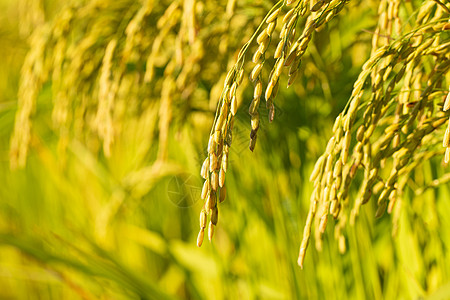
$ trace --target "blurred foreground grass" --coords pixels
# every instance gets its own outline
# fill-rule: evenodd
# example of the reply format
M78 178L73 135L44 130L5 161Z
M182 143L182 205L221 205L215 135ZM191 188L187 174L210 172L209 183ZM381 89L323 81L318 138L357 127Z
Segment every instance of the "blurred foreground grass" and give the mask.
M199 173L216 102L214 84L223 85L224 74L236 58L236 53L271 5L271 1L238 1L231 18L216 20L225 30L218 30L219 40L208 40L211 46L199 64L204 70L191 74L197 92L173 104L177 113L168 130L167 160L158 161L158 108L146 103L147 109L124 120L107 157L102 153L99 140L91 148L85 136L71 135L61 152L61 132L52 121L52 107L55 100L51 83L46 83L40 91L33 119L31 148L25 168L10 171L9 148L16 110L20 69L28 47L27 40L31 29L45 20L49 22L60 15L63 5L54 1L2 1L0 20L0 162L0 299L359 299L450 299L450 213L448 209L449 187L443 186L417 197L411 193L405 195L398 224L393 225L389 215L375 221L376 204L364 206L355 226L345 228L347 252L341 255L332 236L334 224L327 230L322 253L311 248L302 271L296 261L312 187L308 180L315 161L325 146L335 117L345 104L362 64L369 54L370 30L375 24L376 1L356 1L324 30L317 34L302 65L302 75L291 89L281 89L277 101L277 115L273 124L263 121L255 154L248 151L249 117L245 109L249 101L245 100L237 116L227 184L227 199L221 207L220 222L213 241L198 249L195 244L200 206L201 181ZM445 172L436 158L426 163L426 171L414 173L413 184L429 182ZM81 16L76 23L90 18L99 20L113 11L124 11L123 18L129 18L124 7L132 7L129 1L118 1L116 6L108 8L99 1L98 16ZM211 29L215 26L213 15L228 12L228 3L205 4L199 1ZM155 2L155 14L163 14L170 1ZM42 3L42 15L37 11L23 9L33 3ZM220 40L228 35L228 45L218 58ZM139 91L130 95L130 105L141 100ZM140 74L139 65L130 65L129 75ZM156 67L156 79L164 80L163 67ZM75 42L85 29L82 24L78 32L72 32ZM245 89L243 99L251 99L251 89ZM210 34L203 28L198 28L200 36ZM156 26L153 19L146 26ZM214 6L217 12L208 12Z

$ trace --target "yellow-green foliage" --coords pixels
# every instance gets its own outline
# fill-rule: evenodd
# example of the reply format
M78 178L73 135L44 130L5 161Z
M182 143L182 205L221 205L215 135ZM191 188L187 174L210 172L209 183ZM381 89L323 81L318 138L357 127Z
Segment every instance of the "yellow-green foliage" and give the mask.
M450 299L450 247L449 174L445 156L450 131L447 127L450 56L450 4L444 0L410 1L270 1L130 0L62 1L0 0L0 55L0 163L0 298L11 299L332 299ZM199 249L196 245L200 214L201 236L210 216L214 238ZM313 227L314 244L304 256Z

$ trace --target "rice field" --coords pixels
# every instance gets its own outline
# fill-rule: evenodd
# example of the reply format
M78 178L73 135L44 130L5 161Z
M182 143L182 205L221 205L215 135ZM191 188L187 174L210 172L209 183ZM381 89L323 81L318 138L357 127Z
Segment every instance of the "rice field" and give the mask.
M450 259L449 166L450 2L442 0L320 1L224 1L38 0L0 0L0 165L0 299L450 299Z

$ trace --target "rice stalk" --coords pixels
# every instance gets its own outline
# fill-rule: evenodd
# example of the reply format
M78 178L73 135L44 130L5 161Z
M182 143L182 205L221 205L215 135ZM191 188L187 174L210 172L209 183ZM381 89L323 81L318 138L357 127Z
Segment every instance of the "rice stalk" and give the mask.
M323 233L330 213L340 224L349 221L353 225L362 205L367 203L372 199L377 202L376 218L381 217L385 211L399 213L395 208L398 197L402 194L411 171L419 167L425 154L435 153L436 143L425 143L426 138L440 131L449 115L440 109L440 100L444 93L442 87L449 83L445 76L450 68L447 34L443 31L448 21L441 16L444 10L426 1L419 10L417 26L408 32L400 34L401 23L398 17L399 3L382 1L380 5L380 20L372 41L372 54L365 64L353 88L352 95L343 112L338 116L333 130L334 134L329 143L333 145L319 158L311 177L315 187L300 250L298 262L302 267L309 242L312 222L309 216L318 218L316 229L316 246L320 247ZM354 179L362 177L357 199L350 197L350 186ZM431 63L431 72L425 72L424 62ZM322 208L319 215L314 213L318 206ZM335 172L331 173L331 164L335 164ZM339 245L343 244L342 237L338 235ZM444 136L444 148L448 138ZM444 164L449 161L444 156ZM424 22L429 17L432 21ZM394 223L399 218L394 216ZM329 210L331 201L333 208ZM387 37L382 39L381 34Z
M284 68L290 66L288 86L292 84L297 74L301 59L311 39L313 31L329 21L344 7L347 1L320 1L309 10L307 1L298 1L294 7L294 1L278 1L266 15L253 35L242 48L235 64L227 74L218 105L208 144L208 160L217 157L219 162L223 162L227 165L227 157L231 146L234 118L237 112L237 96L236 92L243 79L244 66L247 53L252 42L256 40L258 47L252 56L252 61L255 65L249 76L250 81L254 82L254 94L249 109L251 117L251 127L249 149L254 152L257 139L257 134L260 124L260 116L259 111L260 99L264 89L264 96L268 113L269 122L273 121L275 114L275 107L273 102L279 87L279 79ZM223 164L216 164L207 172L201 172L202 177L210 184L208 196L202 211L206 211L211 216L218 212L216 197L225 182L226 167L223 169ZM277 46L273 56L275 60L267 81L267 86L263 88L263 79L261 71L266 61L267 50L273 38L275 38L276 24L282 10L292 6L282 19L282 25ZM307 18L302 34L296 40L296 25L302 17ZM203 239L205 227L201 226L196 245L201 246ZM220 188L216 181L218 172L223 174ZM213 227L217 224L210 223L209 227L211 231L208 235L211 241Z

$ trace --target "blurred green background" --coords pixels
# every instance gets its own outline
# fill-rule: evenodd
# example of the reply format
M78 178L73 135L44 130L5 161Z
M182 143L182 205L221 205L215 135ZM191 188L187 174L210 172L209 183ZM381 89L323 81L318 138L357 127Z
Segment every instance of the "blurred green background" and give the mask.
M333 235L334 221L329 222L322 251L318 253L310 244L303 271L296 264L312 186L308 179L315 161L325 148L334 119L345 105L363 63L370 53L371 30L376 26L378 1L352 1L344 11L315 36L302 63L301 75L289 90L284 77L276 101L276 120L271 124L263 118L255 152L248 151L250 120L247 110L253 87L244 79L241 108L237 115L226 183L227 199L220 207L220 218L213 242L197 248L198 216L202 206L200 168L204 158L215 107L227 71L234 62L239 49L251 35L273 3L269 1L197 1L197 37L204 52L192 63L194 42L182 41L185 64L193 63L187 82L176 88L172 101L173 109L167 139L167 158L160 162L157 157L160 148L159 111L162 86L180 27L174 26L164 36L153 79L126 89L127 102L136 111L124 113L109 156L103 155L100 138L89 139L89 124L78 135L70 122L68 138L62 139L61 125L51 120L56 88L50 77L40 88L32 121L30 149L25 168L10 170L9 150L18 103L18 92L22 66L27 52L38 46L30 36L34 30L60 19L68 3L62 1L0 0L0 299L450 299L450 218L448 185L419 196L406 192L396 225L389 214L375 221L376 202L364 206L356 224L345 229L347 251L341 255ZM103 30L86 60L93 61L92 77L75 74L73 99L83 92L78 88L93 85L85 94L95 104L97 75L109 36L117 36L120 45L126 43L123 27L147 1L123 1L72 1L72 13L77 16L70 24L69 42L75 47L96 28ZM152 12L141 29L140 48L127 64L126 76L143 77L142 65L162 30L157 23L172 1L154 1ZM422 184L445 172L437 159L426 163L423 171L413 175L411 185ZM192 1L175 1L183 13ZM54 44L49 41L45 55L52 57Z

